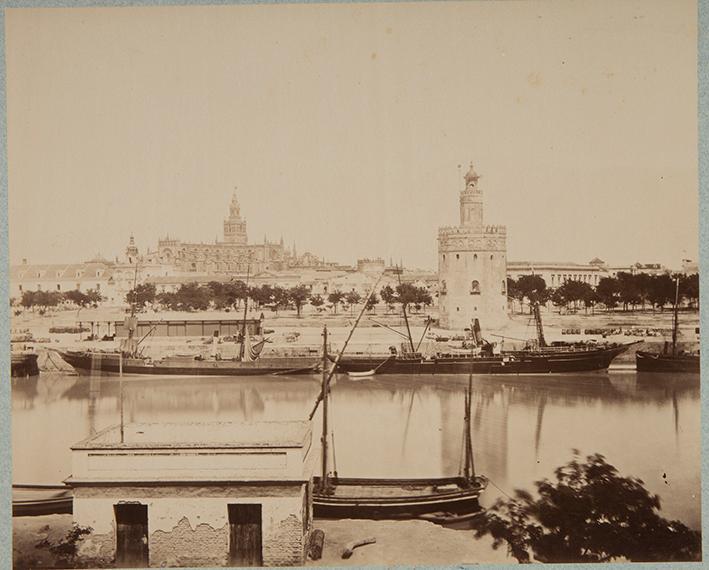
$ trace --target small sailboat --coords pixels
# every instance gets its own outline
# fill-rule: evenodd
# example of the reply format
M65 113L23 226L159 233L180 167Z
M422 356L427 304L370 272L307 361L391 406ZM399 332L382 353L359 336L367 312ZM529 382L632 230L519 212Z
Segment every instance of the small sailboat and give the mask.
M465 399L465 459L462 471L458 476L431 478L341 478L336 472L331 474L328 465L328 403L331 379L363 312L362 310L331 370L327 373L327 327L323 331L323 365L322 388L310 418L315 414L319 403L323 404L323 414L321 444L321 475L314 478L313 505L315 517L342 519L347 518L390 519L403 518L415 518L423 514L440 512L461 514L479 511L478 498L487 486L487 478L475 474L472 445L470 414L472 383L472 373L469 377L469 384Z
M677 347L678 325L679 285L679 278L677 278L675 295L671 349L666 344L662 353L655 353L647 351L636 351L636 368L638 372L679 372L700 373L700 356L698 352L692 353L680 352Z

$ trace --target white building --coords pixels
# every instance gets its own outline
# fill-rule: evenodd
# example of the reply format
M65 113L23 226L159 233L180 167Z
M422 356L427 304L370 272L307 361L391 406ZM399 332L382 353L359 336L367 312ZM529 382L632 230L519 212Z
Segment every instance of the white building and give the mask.
M117 566L139 567L230 566L290 566L303 564L312 520L312 463L310 422L291 422L163 424L127 424L123 430L114 426L72 447L72 475L67 482L74 490L73 518L76 523L94 529L81 543L80 554L107 561L114 559Z

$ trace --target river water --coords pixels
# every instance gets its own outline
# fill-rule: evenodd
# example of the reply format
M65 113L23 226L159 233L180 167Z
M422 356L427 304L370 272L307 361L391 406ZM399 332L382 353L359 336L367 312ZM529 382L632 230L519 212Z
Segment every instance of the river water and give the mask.
M661 495L663 516L678 519L695 528L700 528L700 388L698 375L671 375L613 371L608 373L551 376L478 376L473 379L472 417L475 470L492 481L481 501L484 506L517 488L533 489L533 482L553 475L554 469L572 459L574 449L582 455L601 453L624 475L640 477L651 492ZM414 477L455 475L462 459L464 399L468 379L464 376L408 376L384 375L357 381L344 376L337 377L332 389L331 407L334 442L334 463L340 476ZM13 480L17 483L58 483L71 474L71 445L106 427L120 422L120 380L115 377L83 377L57 373L45 373L35 378L12 378ZM125 422L245 421L303 419L310 411L320 388L317 376L218 378L125 378L122 383ZM317 423L314 427L314 445L319 440Z

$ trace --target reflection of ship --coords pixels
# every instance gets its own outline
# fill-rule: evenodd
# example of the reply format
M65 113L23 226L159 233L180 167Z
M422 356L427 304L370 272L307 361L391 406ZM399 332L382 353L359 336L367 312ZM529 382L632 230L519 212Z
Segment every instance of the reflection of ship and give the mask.
M678 323L679 285L679 278L677 278L674 306L673 325L671 351L666 342L662 353L654 353L646 351L636 351L636 367L639 372L700 372L700 357L699 353L688 353L678 351L677 345Z
M469 378L469 384L465 399L464 462L461 474L456 477L391 479L377 478L340 478L336 471L331 475L328 468L328 404L331 379L346 347L349 337L330 372L326 370L327 348L327 331L325 327L323 335L323 376L322 389L311 417L315 414L319 401L323 402L321 477L314 477L313 507L315 516L326 518L372 518L376 519L409 518L424 514L441 513L470 513L479 510L478 498L487 486L487 478L475 475L473 456L470 413L472 393L472 374ZM363 313L364 308L350 330L350 338ZM371 292L364 304L365 308Z

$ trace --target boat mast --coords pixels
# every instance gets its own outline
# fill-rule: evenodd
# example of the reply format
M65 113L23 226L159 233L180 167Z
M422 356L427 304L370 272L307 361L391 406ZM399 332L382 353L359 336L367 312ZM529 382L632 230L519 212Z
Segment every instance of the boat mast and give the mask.
M539 306L539 302L535 301L532 305L534 318L535 320L537 336L539 347L542 348L547 346L544 335L543 328Z
M245 287L244 298L244 311L242 329L242 340L240 348L240 355L239 360L242 361L244 360L245 351L246 333L246 323L248 307L248 286L250 271L250 259L247 265L247 270Z
M328 395L329 387L327 382L328 378L327 357L327 326L324 324L323 331L322 372L322 394L324 394L323 401L323 413L321 443L322 457L321 462L322 472L319 492L327 495L330 491L330 487L328 473L328 450L327 446L328 412Z
M676 349L678 329L678 314L679 292L679 276L676 279L676 288L674 304L673 326L672 337L672 356L676 358Z
M357 318L351 328L343 346L336 358L330 370L324 383L325 386L329 386L329 382L336 371L340 361L351 338L366 309L367 303L376 289L384 274L382 273L377 280L364 301L362 308ZM320 402L325 397L327 392L325 390L321 390L309 415L308 419L312 420L318 408Z
M480 328L476 318L472 327L473 341L471 348L471 369L469 375L467 388L465 394L464 403L465 407L464 412L464 447L465 458L463 474L466 481L470 481L475 475L472 444L471 423L472 380L473 372L472 373L474 352L477 344L477 338L475 330L476 325Z
M408 338L410 346L412 353L416 352L414 345L412 336L410 328L406 311L406 305L402 301L402 310L407 331ZM397 265L397 270L396 268L399 284L400 291L402 286L401 275L403 271L403 267L400 269Z

